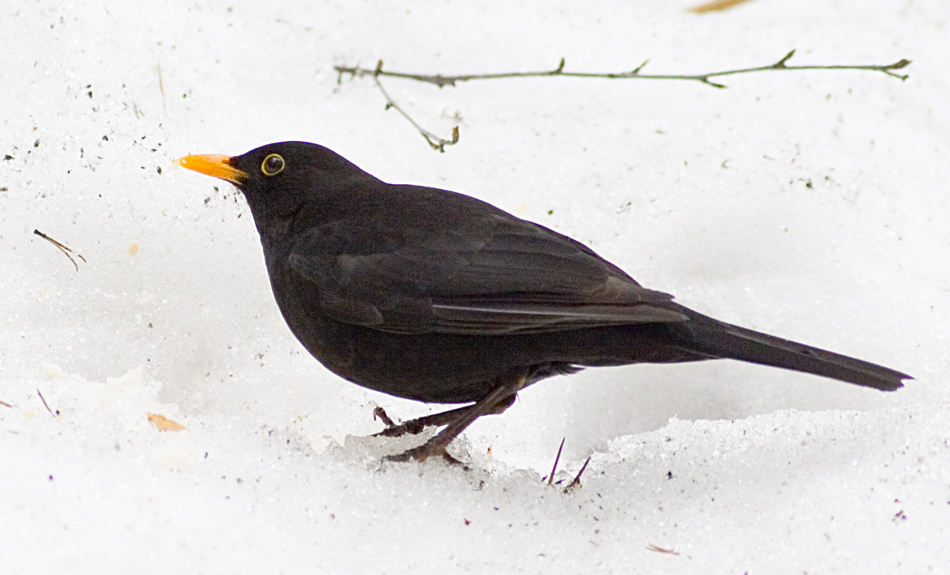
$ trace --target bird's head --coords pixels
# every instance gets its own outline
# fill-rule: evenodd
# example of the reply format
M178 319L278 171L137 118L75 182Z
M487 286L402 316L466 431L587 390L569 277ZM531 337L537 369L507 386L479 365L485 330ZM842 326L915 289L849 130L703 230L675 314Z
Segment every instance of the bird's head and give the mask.
M325 201L352 184L354 178L374 178L341 156L325 147L305 142L281 142L266 145L237 156L215 155L192 155L179 158L178 163L183 167L230 182L243 192L259 227L268 221L283 220L293 215L304 203Z

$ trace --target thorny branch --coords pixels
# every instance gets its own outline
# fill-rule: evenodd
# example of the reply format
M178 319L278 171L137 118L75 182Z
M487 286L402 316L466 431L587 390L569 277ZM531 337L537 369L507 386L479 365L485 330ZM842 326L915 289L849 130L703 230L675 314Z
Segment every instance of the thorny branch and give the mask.
M442 75L416 74L383 70L383 61L379 60L375 68L337 65L333 67L338 73L338 83L342 82L343 74L349 74L352 78L372 76L377 86L386 99L386 109L394 109L415 127L433 149L444 152L445 146L457 143L459 138L458 127L453 128L451 139L443 139L423 128L406 113L389 95L380 83L380 77L401 78L431 84L441 88L448 86L455 87L458 83L479 80L537 77L559 77L613 79L674 80L696 81L714 88L724 89L726 85L712 81L711 78L768 71L849 70L880 72L903 81L909 77L894 72L908 66L912 61L903 59L889 65L786 65L794 55L796 50L792 50L774 64L755 67L726 70L701 74L641 74L649 59L633 70L611 73L573 72L565 71L565 58L561 59L557 67L550 70L539 71L457 75L446 76Z

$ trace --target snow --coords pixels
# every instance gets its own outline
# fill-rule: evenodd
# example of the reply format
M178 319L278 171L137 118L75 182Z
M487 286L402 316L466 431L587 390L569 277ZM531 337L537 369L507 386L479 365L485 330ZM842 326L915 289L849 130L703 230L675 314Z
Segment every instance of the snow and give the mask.
M723 13L695 15L686 0L449 3L191 1L75 3L8 0L0 9L0 293L0 555L4 573L490 573L920 573L945 571L950 561L950 208L950 127L946 4L937 0L753 2ZM293 339L273 303L254 226L241 196L228 185L172 166L189 153L239 153L268 142L294 139L321 142L386 181L432 185L466 192L583 241L649 286L714 317L894 367L918 378L891 395L800 374L730 362L590 370L530 387L506 414L481 419L453 446L468 470L440 462L382 464L380 458L414 443L376 438L375 405L401 420L440 410L365 390L329 374ZM685 82L531 79L476 82L443 89L389 78L385 87L421 124L447 137L460 116L460 144L436 154L385 102L370 79L337 78L335 63L444 74L552 69L563 56L570 71L621 71L650 60L644 73L692 73L769 64L797 47L792 64L883 64L911 58L906 83L878 73L847 71L768 72L722 78L726 91ZM543 483L562 437L567 439L556 486ZM148 415L160 415L188 429L161 432ZM73 249L77 268L35 228ZM581 487L563 491L589 455Z

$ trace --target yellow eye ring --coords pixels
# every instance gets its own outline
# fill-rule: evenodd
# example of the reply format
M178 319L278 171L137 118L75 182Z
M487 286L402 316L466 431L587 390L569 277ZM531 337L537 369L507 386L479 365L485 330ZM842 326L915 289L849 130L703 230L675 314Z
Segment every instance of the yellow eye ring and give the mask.
M284 170L285 164L283 157L278 154L269 154L263 161L261 165L261 170L263 174L270 177L278 174Z

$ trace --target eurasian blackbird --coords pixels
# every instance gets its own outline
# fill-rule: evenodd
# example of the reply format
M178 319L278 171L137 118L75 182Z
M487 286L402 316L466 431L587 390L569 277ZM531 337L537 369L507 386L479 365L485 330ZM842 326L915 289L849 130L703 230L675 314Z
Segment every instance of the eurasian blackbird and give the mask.
M274 296L291 331L316 359L336 374L359 385L396 396L426 402L472 404L394 427L383 434L418 432L426 425L447 426L426 443L395 458L403 459L445 455L445 447L479 416L505 411L520 390L547 377L575 373L584 367L732 359L809 373L886 391L896 390L910 376L888 368L721 322L675 303L671 295L642 287L623 271L577 241L468 196L442 189L385 183L325 147L303 141L268 144L239 156L193 155L178 160L183 167L232 182L244 194L258 229Z

